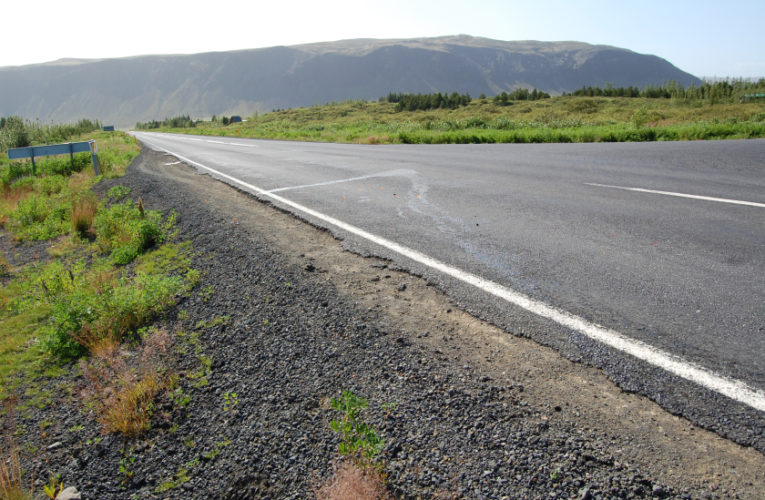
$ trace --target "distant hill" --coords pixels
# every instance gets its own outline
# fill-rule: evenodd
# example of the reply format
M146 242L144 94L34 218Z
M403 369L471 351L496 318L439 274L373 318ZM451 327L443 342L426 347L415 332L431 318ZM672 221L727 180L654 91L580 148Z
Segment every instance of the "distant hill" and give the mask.
M373 100L392 92L426 93L438 91L493 95L520 87L536 88L554 94L575 90L586 85L643 86L675 81L687 86L701 83L698 78L680 70L662 58L614 47L573 42L500 41L461 35L435 38L386 40L360 39L292 46L188 55L156 55L97 60L67 59L44 64L0 68L0 116L18 115L47 122L64 122L86 117L122 127L132 127L136 122L187 114L197 118L229 114L249 115L256 111L305 106L349 99Z

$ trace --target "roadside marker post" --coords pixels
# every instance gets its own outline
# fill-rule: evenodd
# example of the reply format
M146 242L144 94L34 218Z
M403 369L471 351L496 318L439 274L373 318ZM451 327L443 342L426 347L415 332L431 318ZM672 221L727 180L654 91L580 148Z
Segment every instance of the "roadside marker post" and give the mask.
M36 175L36 170L35 157L69 154L72 166L74 162L73 157L74 153L85 152L90 152L95 174L99 176L99 165L97 155L97 146L95 140L88 141L38 146L34 146L15 148L10 148L7 152L9 160L30 158L32 163L32 169L33 175Z

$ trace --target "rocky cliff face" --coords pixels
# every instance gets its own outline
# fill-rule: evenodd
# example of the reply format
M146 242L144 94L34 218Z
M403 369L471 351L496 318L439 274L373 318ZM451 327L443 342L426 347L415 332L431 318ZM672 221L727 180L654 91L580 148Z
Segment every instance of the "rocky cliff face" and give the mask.
M188 55L162 55L100 60L66 60L36 65L0 68L0 116L18 115L44 121L64 122L86 117L128 128L137 122L185 114L195 117L229 114L247 115L257 111L312 105L349 99L376 99L390 92L465 92L490 95L520 87L533 87L554 94L578 89L584 85L645 86L674 80L686 86L701 81L657 56L638 54L625 49L574 42L508 42L465 36L421 39L393 40L360 39L295 46Z

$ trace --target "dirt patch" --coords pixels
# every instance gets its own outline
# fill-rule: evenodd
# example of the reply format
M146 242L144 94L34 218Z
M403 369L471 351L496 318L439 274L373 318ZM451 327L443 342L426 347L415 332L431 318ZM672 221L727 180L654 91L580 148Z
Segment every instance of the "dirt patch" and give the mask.
M13 239L12 236L4 231L0 230L0 256L4 257L12 267L21 266L31 263L51 260L48 251L54 243L50 241L42 241L20 242Z

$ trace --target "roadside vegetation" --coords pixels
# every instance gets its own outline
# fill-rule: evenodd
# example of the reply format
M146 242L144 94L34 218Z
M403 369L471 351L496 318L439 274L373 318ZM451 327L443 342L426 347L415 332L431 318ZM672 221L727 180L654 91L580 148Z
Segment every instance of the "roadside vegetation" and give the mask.
M756 138L765 136L765 81L724 80L687 88L671 83L661 87L637 88L584 88L567 95L552 97L535 89L522 89L489 97L452 94L390 94L375 102L353 101L257 114L240 123L229 123L219 119L210 121L186 120L179 126L180 120L169 119L154 129L171 132L291 140L374 144L410 143L511 143L653 141Z
M116 185L103 200L90 189L102 179L120 177L141 149L130 136L120 132L101 132L99 122L84 120L75 125L43 126L12 117L0 119L0 144L2 149L33 144L94 139L97 143L101 175L95 176L89 153L36 159L35 176L30 161L10 160L0 153L0 255L0 424L0 498L33 498L19 463L21 450L14 443L16 417L23 418L34 408L43 408L52 403L55 393L74 393L74 382L61 382L58 377L82 376L86 387L81 401L99 420L105 432L116 432L130 439L149 430L154 397L173 387L177 381L167 354L174 337L166 331L149 326L153 319L159 317L197 284L199 274L191 268L191 245L177 240L174 214L163 214L145 207L141 199L131 199L129 189Z

